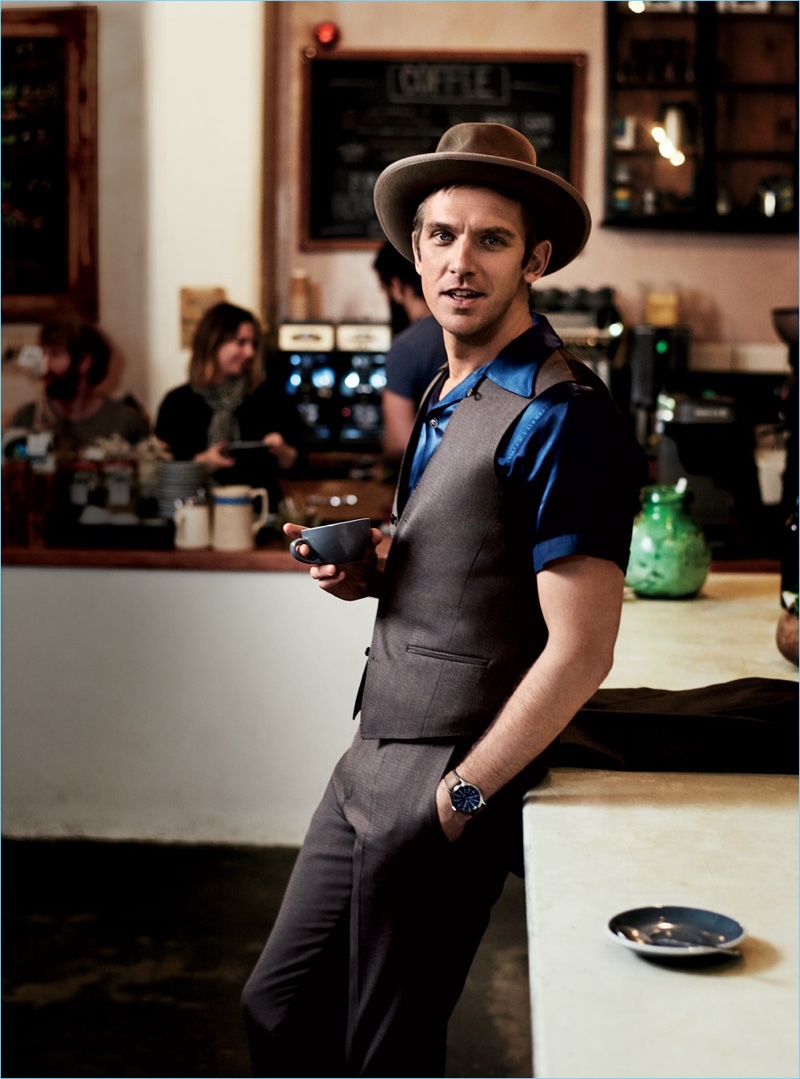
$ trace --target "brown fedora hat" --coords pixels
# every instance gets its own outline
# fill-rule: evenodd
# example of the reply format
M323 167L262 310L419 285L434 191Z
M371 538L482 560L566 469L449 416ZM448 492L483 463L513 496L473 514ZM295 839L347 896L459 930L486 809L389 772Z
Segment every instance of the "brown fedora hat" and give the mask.
M443 133L435 152L405 158L391 164L379 176L374 187L374 202L378 218L387 237L404 256L413 261L411 235L415 213L421 201L433 190L456 183L490 187L518 198L532 216L537 230L537 240L548 239L554 248L546 272L550 274L566 265L578 255L587 241L591 227L591 218L583 198L575 188L559 176L536 165L536 152L527 138L513 128L496 123L461 123Z

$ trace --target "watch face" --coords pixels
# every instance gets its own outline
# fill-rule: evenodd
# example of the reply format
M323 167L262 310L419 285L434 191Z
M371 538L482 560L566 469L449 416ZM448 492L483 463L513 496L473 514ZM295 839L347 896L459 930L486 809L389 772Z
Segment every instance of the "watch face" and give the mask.
M451 800L455 809L463 813L473 813L481 806L481 796L478 788L470 784L462 783L453 790L451 794Z

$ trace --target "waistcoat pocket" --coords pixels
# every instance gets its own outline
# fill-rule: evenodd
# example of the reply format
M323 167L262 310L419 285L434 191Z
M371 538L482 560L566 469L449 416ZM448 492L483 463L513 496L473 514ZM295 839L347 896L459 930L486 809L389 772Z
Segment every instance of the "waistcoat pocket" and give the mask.
M460 654L413 645L408 645L406 649L408 653L440 660L470 665L486 669L491 661L487 658Z

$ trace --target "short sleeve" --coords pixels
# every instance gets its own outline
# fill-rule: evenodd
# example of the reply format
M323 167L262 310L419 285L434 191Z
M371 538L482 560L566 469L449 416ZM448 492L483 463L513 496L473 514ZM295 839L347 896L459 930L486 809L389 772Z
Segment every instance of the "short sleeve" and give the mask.
M569 383L556 386L526 411L512 439L504 462L511 482L523 485L530 527L534 566L536 573L557 558L578 554L611 560L625 571L628 561L632 523L639 506L639 491L645 480L645 457L621 415L593 389Z

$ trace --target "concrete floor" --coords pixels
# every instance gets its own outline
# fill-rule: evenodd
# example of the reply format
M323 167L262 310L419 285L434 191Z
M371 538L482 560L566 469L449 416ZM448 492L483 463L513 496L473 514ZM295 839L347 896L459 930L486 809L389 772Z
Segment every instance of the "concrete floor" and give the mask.
M239 994L272 924L296 853L295 849L7 839L3 841L3 1007L2 1074L7 1079L26 1077L248 1077L249 1073L239 1014ZM531 1064L523 881L511 877L498 905L450 1027L448 1077L528 1077Z

